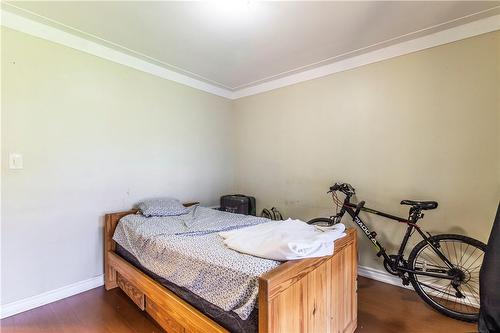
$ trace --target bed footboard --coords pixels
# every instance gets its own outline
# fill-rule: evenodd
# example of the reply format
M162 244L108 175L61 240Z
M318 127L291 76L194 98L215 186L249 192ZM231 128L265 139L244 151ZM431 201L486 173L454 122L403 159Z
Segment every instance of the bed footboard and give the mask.
M348 229L347 236L335 242L335 251L334 256L287 262L262 276L259 283L259 333L296 332L352 332L356 329L357 321L357 264L356 233L354 229Z

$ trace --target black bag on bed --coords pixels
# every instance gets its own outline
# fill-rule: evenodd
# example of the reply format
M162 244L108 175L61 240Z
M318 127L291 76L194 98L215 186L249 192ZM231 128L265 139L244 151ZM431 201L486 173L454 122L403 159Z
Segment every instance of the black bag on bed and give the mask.
M247 215L251 215L256 216L256 206L254 197L238 194L233 195L225 195L220 198L220 210L223 211L234 213Z

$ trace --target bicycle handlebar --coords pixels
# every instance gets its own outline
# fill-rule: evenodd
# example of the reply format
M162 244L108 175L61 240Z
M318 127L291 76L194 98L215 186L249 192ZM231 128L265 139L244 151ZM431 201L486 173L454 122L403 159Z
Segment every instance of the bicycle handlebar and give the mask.
M355 190L350 184L346 183L338 183L339 182L336 183L329 188L331 189L327 192L330 193L335 191L339 191L345 194L350 196L355 194Z

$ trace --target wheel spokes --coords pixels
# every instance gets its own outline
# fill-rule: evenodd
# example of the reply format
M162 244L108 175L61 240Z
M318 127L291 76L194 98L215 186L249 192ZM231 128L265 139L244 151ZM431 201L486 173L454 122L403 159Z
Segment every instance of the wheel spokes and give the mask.
M444 261L430 246L426 245L419 251L412 265L415 271L438 273L446 274L445 278L434 277L414 273L414 278L422 290L430 300L439 306L461 314L477 314L479 306L479 272L485 252L480 248L465 242L453 239L442 239L439 243L439 250L453 266L451 270Z

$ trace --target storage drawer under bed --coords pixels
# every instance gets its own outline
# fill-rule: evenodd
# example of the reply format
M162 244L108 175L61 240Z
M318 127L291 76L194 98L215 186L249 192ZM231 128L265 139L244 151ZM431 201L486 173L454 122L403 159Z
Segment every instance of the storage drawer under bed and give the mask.
M175 319L168 315L168 311L155 303L150 299L145 296L139 289L127 280L121 275L117 272L117 284L130 298L141 310L145 310L159 325L169 333L185 333L184 327L178 323Z
M145 310L145 297L144 293L143 293L131 283L124 278L123 276L118 273L117 274L117 284L119 288L123 290L129 297L141 310Z

